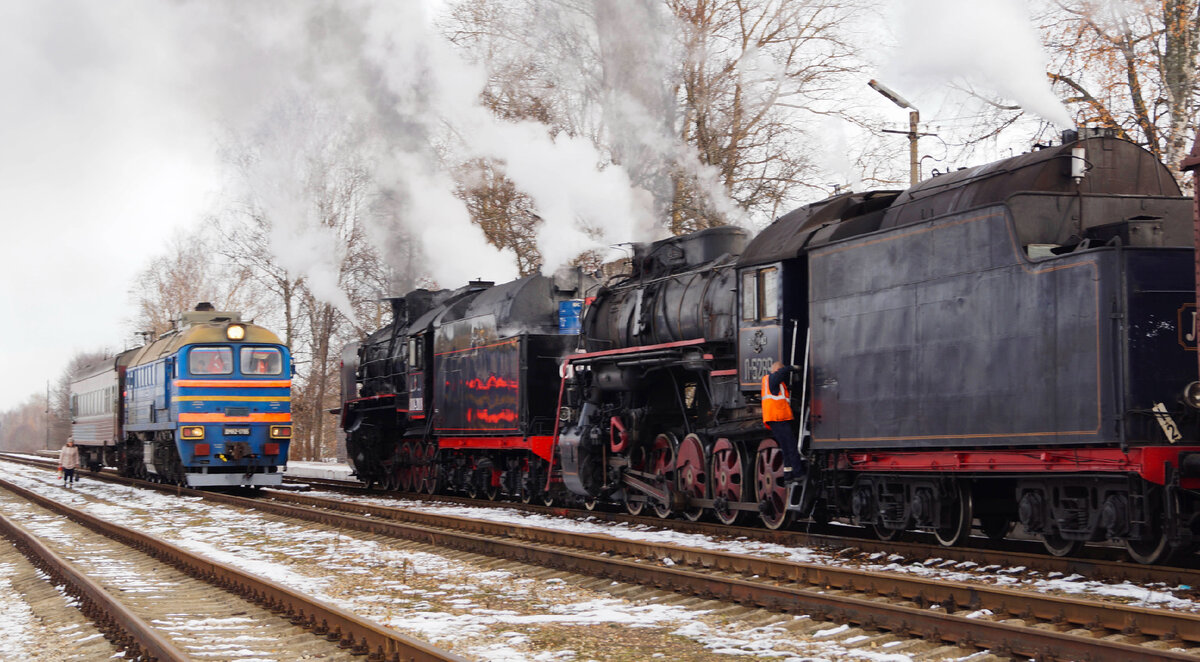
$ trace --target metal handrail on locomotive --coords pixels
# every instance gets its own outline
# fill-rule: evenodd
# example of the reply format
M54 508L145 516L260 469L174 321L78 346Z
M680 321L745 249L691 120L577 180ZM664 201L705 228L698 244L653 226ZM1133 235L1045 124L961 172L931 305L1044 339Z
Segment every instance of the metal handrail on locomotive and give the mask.
M520 290L515 284L437 293L418 291L397 300L396 322L345 353L343 414L352 463L361 480L407 489L484 491L489 496L610 502L637 513L648 507L660 516L711 517L729 525L753 517L769 528L785 527L796 517L849 522L889 540L910 531L930 532L944 545L961 544L973 531L1003 539L1018 525L1055 554L1074 554L1085 542L1119 542L1139 562L1154 563L1193 549L1200 538L1200 383L1198 379L1193 206L1154 155L1104 129L1064 132L1062 143L978 167L935 176L905 190L841 194L785 214L753 238L738 228L717 228L636 246L627 272L592 291L542 288L543 306L504 309L504 326L541 328L564 296L586 299L579 332L494 372L489 361L466 366L445 357L504 339L465 321L483 318L482 292ZM761 383L776 362L796 366L790 390L804 477L787 481L779 444L761 420ZM495 412L518 404L506 389L454 390L448 384L518 385L522 386L521 413L557 408L557 425L547 438L529 428L528 414L513 412L513 442L500 453L494 435L444 424L455 411ZM557 355L562 367L551 373L544 360Z
M213 310L210 305L200 304L195 311L182 313L175 328L148 344L96 362L78 371L70 385L72 429L84 465L96 470L105 465L117 467L122 475L193 487L280 486L292 435L290 400L292 365L289 351L275 334L250 322L243 322L239 313Z

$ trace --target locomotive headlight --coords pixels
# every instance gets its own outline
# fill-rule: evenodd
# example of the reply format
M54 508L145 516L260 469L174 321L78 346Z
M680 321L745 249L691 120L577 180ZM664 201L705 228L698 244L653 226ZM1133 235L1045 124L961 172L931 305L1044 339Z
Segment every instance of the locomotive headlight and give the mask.
M203 439L205 435L204 426L185 426L180 428L180 432L181 438L192 440Z
M271 426L270 431L270 437L277 439L289 439L292 435L292 430L291 426Z
M1183 398L1186 404L1191 407L1196 409L1200 409L1200 382L1196 382L1194 381L1187 385L1184 391Z
M239 341L244 339L245 335L245 326L238 324L231 324L227 327L226 334L228 339L234 341Z

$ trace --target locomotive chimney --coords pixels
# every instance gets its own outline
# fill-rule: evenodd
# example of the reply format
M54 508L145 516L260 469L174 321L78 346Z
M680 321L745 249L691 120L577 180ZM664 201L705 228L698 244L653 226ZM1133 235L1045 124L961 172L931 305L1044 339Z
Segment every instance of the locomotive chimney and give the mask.
M408 323L407 312L407 302L405 297L389 297L388 299L391 305L392 315L393 321L402 324Z

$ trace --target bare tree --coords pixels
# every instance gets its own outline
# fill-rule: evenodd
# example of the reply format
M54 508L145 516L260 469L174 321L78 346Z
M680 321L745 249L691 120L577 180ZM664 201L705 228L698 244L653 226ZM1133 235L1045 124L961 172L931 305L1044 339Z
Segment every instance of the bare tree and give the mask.
M319 459L332 436L333 418L328 413L335 390L328 385L336 377L337 347L378 328L387 307L380 299L392 283L392 275L365 226L376 209L372 202L377 190L369 167L370 143L364 127L349 122L335 109L304 98L286 100L265 115L258 129L238 138L226 152L244 187L235 206L219 222L223 254L246 270L268 294L299 369L293 385L294 454L301 459Z
M462 165L456 173L457 193L465 202L473 220L480 226L489 242L499 248L510 248L516 255L518 271L522 277L539 272L542 260L537 245L537 230L541 220L533 211L533 202L528 196L520 192L512 181L506 177L496 163L484 160L475 160Z
M803 114L841 113L839 102L847 76L858 71L856 48L838 26L850 20L857 6L842 0L807 0L803 2L750 2L743 0L666 0L683 27L686 55L683 65L681 96L685 111L680 137L697 148L701 164L717 169L716 184L742 208L774 217L813 171L811 152L804 146ZM672 228L679 232L714 224L713 210L696 205L704 182L694 176L677 182L677 204L672 214Z
M1200 106L1200 78L1197 74L1198 46L1200 42L1200 0L1136 0L1118 3L1089 0L1056 0L1041 16L1043 36L1053 61L1048 75L1067 103L1074 107L1080 123L1114 128L1124 137L1141 144L1165 162L1183 184L1178 168L1196 131L1196 116Z
M803 127L818 114L846 114L841 98L844 80L859 69L856 48L842 28L859 8L853 0L643 0L618 5L600 0L561 0L499 5L481 0L464 0L455 5L445 29L449 37L488 66L490 78L484 97L500 116L544 121L549 131L589 137L614 163L624 166L636 184L652 192L663 221L675 234L711 226L746 213L773 217L806 186L813 166Z
M9 410L0 413L0 450L26 452L47 448L47 400L45 394L36 394L31 396L23 403ZM58 443L59 439L51 441L51 444Z
M218 310L237 310L252 318L260 310L246 267L227 263L216 249L217 244L209 227L202 228L187 234L178 234L170 240L165 254L153 259L137 276L130 293L136 304L138 313L133 325L135 331L147 334L152 339L172 329L173 323L180 312L191 310L199 301L211 302Z

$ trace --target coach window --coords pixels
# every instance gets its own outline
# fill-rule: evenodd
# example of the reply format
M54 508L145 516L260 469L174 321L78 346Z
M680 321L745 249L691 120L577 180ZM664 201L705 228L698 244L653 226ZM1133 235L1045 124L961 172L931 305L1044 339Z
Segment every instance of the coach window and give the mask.
M278 349L266 347L242 347L240 351L240 366L242 375L278 375L282 373L282 355Z
M233 364L232 349L228 347L195 347L189 352L188 369L191 374L198 375L225 375L232 374Z

